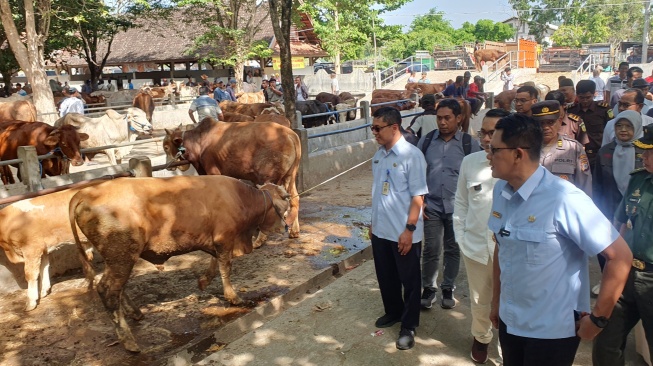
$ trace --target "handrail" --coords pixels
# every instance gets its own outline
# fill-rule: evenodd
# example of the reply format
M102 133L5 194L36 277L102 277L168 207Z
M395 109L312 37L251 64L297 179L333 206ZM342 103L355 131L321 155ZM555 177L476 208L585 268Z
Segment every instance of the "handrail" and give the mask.
M589 54L585 60L584 59L576 70L576 74L579 79L583 79L583 75L586 73L590 73L595 69L596 65L596 58L594 54ZM587 67L582 67L586 64L587 62ZM579 80L575 80L576 82Z
M516 63L516 67L513 63L514 62L513 57L513 51L510 51L498 59L488 66L488 71L493 66L495 66L495 70L489 74L487 78L486 83L488 83L496 79L500 74L503 70L496 67L497 64L506 58L508 58L507 66L512 67L510 68L515 69L519 67L519 62ZM517 60L519 57L517 54Z
M362 125L354 127L325 132L312 135L308 135L307 139L311 139L321 137L338 134L362 129L372 125L371 123L367 123Z

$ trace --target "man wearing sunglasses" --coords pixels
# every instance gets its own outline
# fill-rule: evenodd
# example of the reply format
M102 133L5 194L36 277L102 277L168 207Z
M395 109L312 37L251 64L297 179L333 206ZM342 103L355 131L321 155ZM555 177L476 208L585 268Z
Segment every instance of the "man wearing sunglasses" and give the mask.
M398 110L390 107L382 107L375 112L371 129L380 148L373 157L372 217L371 238L375 267L385 314L376 320L375 327L380 328L387 328L401 321L401 329L395 346L402 351L414 347L415 330L419 324L420 305L421 272L420 267L421 243L423 236L423 222L421 210L423 203L423 197L428 191L426 180L426 163L421 151L406 141L400 132L401 116Z
M572 183L591 197L592 191L592 182L589 162L583 146L577 141L562 135L559 132L564 117L564 113L558 101L554 100L547 100L533 105L532 109L533 119L540 123L543 133L543 145L540 157L540 164L555 175Z
M591 340L606 326L628 276L633 258L627 244L608 220L593 203L590 198L573 185L555 176L540 165L540 153L543 143L543 133L540 123L523 114L513 114L499 120L495 127L488 156L493 177L501 179L494 186L492 210L488 224L495 237L492 310L490 317L494 327L498 328L504 366L572 366L580 339ZM602 276L602 288L594 307L590 311L589 290L583 287L589 280L587 256L596 256L599 252L608 260Z

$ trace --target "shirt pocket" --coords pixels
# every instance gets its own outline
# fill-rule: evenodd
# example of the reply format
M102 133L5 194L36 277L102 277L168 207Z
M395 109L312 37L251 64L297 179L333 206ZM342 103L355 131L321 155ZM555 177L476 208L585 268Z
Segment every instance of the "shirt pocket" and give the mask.
M399 167L394 168L390 169L389 176L390 185L391 185L390 189L396 192L403 192L408 190L408 180L405 171Z
M468 181L467 184L467 188L469 195L471 201L480 201L485 193L486 193L487 188L483 186L482 182L478 181Z
M570 164L562 163L554 163L551 169L551 173L558 175L559 174L571 175L575 173L575 166Z
M551 255L551 247L548 242L546 233L544 230L530 229L524 229L520 228L520 229L515 230L515 238L525 245L526 263L534 265L540 265L545 263L547 259L549 259Z

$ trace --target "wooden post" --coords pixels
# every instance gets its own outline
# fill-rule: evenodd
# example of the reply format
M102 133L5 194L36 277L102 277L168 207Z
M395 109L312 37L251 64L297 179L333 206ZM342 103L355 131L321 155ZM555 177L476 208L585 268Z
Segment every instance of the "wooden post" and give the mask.
M144 156L137 156L129 160L129 169L133 171L135 177L152 177L152 166L151 161L148 157Z
M301 145L301 157L296 179L296 185L298 192L302 192L308 187L304 178L308 176L309 168L309 160L308 137L307 130L302 127L293 129L300 139Z
M23 160L23 162L19 164L19 170L22 181L27 187L28 191L33 192L43 189L41 181L42 170L35 147L33 146L19 146L17 152L18 158Z

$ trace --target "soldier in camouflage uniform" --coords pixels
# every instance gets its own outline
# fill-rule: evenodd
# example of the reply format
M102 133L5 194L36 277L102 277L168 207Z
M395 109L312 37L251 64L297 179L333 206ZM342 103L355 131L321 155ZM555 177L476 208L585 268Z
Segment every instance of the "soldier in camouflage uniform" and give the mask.
M560 127L562 122L563 111L558 101L544 101L535 104L530 108L533 114L533 118L541 124L543 132L543 144L542 151L540 155L540 164L555 175L572 183L591 197L592 189L592 182L589 162L583 147L578 141L559 134Z

